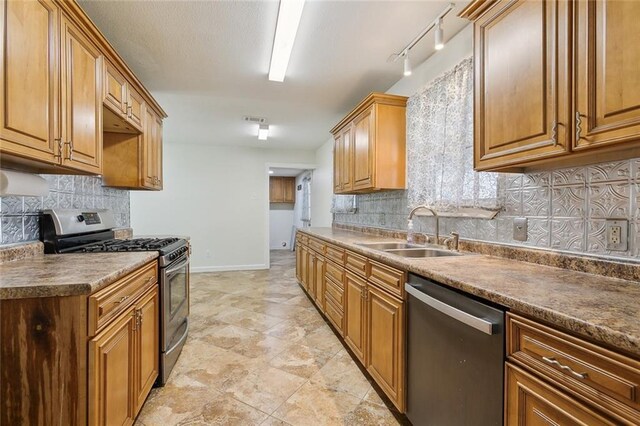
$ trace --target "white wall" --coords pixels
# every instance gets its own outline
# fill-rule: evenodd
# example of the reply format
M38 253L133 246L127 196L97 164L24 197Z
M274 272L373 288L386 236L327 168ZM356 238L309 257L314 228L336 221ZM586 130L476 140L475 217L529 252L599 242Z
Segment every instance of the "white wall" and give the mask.
M293 205L289 204L275 204L270 206L269 217L269 245L270 249L290 249L290 243L293 224L294 226L294 212Z
M444 49L437 52L418 66L414 68L411 76L403 77L386 92L404 96L411 96L441 74L457 65L463 59L472 55L472 25L468 25L452 39L448 41ZM331 226L333 218L330 211L333 188L333 138L329 138L316 152L315 163L317 167L314 171L312 186L312 225L321 227Z
M298 190L298 186L301 186L303 178L313 172L310 171L304 171L297 176L295 181L296 195L296 202L294 207L294 211L293 224L298 228L303 227L302 216L302 198L303 192L302 190Z
M265 149L243 147L173 144L169 142L164 144L164 191L131 191L131 224L136 234L173 234L190 236L193 248L192 265L193 272L204 271L252 269L268 268L268 178L266 163L295 163L312 164L315 160L314 151Z
M333 190L333 139L331 136L315 153L315 160L316 168L313 173L311 196L311 210L312 226L317 227L327 227L331 226L333 219L331 211L330 212Z

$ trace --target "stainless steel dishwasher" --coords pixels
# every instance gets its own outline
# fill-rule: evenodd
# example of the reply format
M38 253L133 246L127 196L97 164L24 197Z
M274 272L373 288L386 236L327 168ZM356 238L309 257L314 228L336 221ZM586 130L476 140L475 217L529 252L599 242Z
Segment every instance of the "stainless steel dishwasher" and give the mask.
M407 389L407 416L415 426L431 425L444 426L498 426L503 424L504 319L504 311L477 301L458 292L410 273L405 288L408 294Z

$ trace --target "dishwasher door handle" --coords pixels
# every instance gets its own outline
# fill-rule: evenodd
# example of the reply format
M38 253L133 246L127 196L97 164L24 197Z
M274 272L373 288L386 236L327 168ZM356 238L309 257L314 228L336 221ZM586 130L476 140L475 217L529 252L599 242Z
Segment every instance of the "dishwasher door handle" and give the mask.
M427 305L452 318L457 320L486 334L491 335L495 334L497 332L498 324L495 324L482 318L479 318L470 314L445 303L420 291L408 283L405 283L405 291Z

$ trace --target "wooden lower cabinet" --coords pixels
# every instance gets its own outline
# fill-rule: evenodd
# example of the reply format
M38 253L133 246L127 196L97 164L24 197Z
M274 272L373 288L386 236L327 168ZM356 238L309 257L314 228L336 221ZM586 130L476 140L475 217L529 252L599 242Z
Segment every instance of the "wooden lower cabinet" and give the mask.
M303 248L298 243L296 246L295 250L296 254L296 277L298 282L302 282L302 258Z
M136 355L136 311L135 306L126 311L111 325L89 343L89 425L125 425L132 424L135 418L134 401L135 394L134 383L134 359Z
M613 425L620 424L582 404L563 392L537 378L512 364L506 363L506 383L505 402L506 412L505 425L509 426L560 425L566 426L573 425L593 426L604 425Z
M318 307L319 307L323 313L325 309L325 269L326 262L324 258L318 255L317 255L315 259L314 272L314 298Z
M367 344L367 370L394 403L400 411L404 411L405 363L405 325L404 302L369 284L367 288L367 334L366 338Z
M153 287L141 297L139 301L121 314L99 334L89 342L89 425L128 425L133 423L147 396L158 374L159 350L159 310L158 287Z
M345 303L344 309L345 317L345 322L344 339L347 344L362 363L366 363L366 302L365 298L366 292L366 281L350 272L346 272L344 285Z

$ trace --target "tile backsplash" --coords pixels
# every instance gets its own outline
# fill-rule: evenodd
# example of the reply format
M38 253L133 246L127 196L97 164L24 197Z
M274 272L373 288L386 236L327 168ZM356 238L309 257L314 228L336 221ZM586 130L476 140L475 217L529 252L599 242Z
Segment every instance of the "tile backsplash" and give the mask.
M494 220L459 218L440 218L440 235L456 231L464 238L589 254L611 257L640 259L640 158L576 168L562 169L531 174L508 174L504 187L500 191L503 197L503 208ZM408 210L407 191L391 191L382 193L357 195L357 212L353 214L334 214L334 223L402 230L406 230ZM605 241L605 222L607 218L627 219L629 223L629 249L623 252L607 251ZM528 217L528 240L523 242L513 240L513 220L518 217ZM416 231L433 234L435 230L433 217L423 216L414 221Z
M117 226L130 226L130 204L129 191L103 187L101 177L91 176L50 175L42 175L49 183L49 194L43 197L32 197L10 196L0 197L0 245L39 240L39 214L41 210L52 208L80 208L97 209L104 208L111 209L114 213Z

